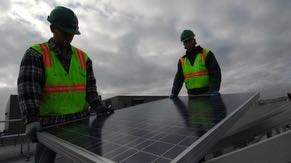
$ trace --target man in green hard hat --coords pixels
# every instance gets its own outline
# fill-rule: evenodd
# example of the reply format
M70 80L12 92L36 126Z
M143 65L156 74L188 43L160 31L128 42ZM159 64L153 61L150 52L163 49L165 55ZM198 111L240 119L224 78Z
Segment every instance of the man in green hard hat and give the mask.
M188 95L202 95L200 94L214 96L219 95L219 91L221 82L221 72L220 67L213 53L209 49L203 48L196 43L195 34L190 30L186 29L181 33L180 40L183 44L186 51L185 55L181 57L178 63L178 69L175 76L171 93L170 98L174 98L177 97L184 83L187 89Z
M38 142L36 135L36 131L43 127L71 121L85 117L89 115L88 107L90 107L98 113L112 113L113 111L103 105L98 97L95 79L92 66L92 62L87 53L71 44L74 36L80 34L77 17L71 9L65 7L59 6L52 10L47 19L50 23L50 29L53 35L47 42L39 43L32 46L26 51L22 60L17 83L20 107L26 124L26 136L33 142L37 142L35 157L35 162L48 163L53 163L55 160L56 153Z

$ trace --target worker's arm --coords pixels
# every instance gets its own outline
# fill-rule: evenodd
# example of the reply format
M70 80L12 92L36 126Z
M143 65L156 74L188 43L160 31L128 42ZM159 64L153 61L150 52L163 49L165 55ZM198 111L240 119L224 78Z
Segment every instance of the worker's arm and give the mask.
M42 60L42 55L33 49L31 48L26 51L21 62L19 74L17 82L18 96L21 112L23 117L25 121L26 128L25 132L27 137L33 142L37 142L36 131L41 128L39 120L39 114L38 109L40 105L40 102L42 90L42 86L44 83L43 79L44 73L44 69Z
M220 88L221 80L221 70L219 65L214 55L210 50L209 52L206 59L206 64L209 74L209 93L215 92L219 92Z
M39 116L39 112L38 109L40 105L40 101L42 92L42 86L44 83L44 69L42 59L42 55L38 53L38 52L31 48L29 48L25 53L23 58L21 62L19 74L17 82L18 96L21 111L26 124L33 122L38 121Z
M111 112L109 113L115 112L110 108L108 108L102 104L98 96L97 88L96 84L96 80L94 76L93 68L91 59L89 58L88 57L87 64L87 80L86 95L86 99L90 106L95 110L98 115L98 113Z
M179 93L182 87L184 82L184 78L183 74L182 67L180 60L179 59L177 71L175 76L172 88L171 95L172 96L178 96Z
M89 57L86 64L87 66L87 75L86 92L86 99L90 106L92 107L101 103L99 98L98 97L97 87L96 84L96 80L94 76L92 62L90 58Z

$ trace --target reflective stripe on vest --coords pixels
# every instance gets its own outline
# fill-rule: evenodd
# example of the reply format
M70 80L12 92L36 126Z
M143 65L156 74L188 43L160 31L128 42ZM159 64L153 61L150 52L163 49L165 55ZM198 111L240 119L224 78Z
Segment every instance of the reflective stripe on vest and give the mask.
M66 72L54 51L49 49L47 42L42 44L37 44L32 47L33 48L43 55L43 61L45 69L45 84L43 88L42 100L41 100L39 112L41 116L55 116L62 115L71 114L84 111L87 107L86 96L86 85L87 79L86 72L87 70L86 65L86 61L88 58L86 53L72 46L72 56L71 58L69 72Z
M45 86L44 88L44 92L47 93L58 93L73 92L82 92L86 91L86 85L84 84L79 84L79 85L63 86Z
M47 67L51 66L52 64L52 59L50 53L49 47L48 47L47 43L42 43L44 44L40 44L41 50L42 48L43 58L44 66ZM86 68L86 65L85 56L84 52L78 49L73 47L73 50L74 48L76 52L80 63L81 68Z
M81 68L86 68L86 65L84 52L83 52L77 48L75 48L77 53L78 58L80 63Z
M192 65L187 57L183 57L180 59L182 67L184 77L184 81L187 89L190 89L207 87L209 83L209 74L206 65L206 58L209 51L210 50L204 49L203 48L202 53L197 54L193 65Z
M50 55L50 51L48 47L45 43L41 44L40 45L40 46L42 50L43 54L43 57L44 67L48 67L52 65L52 59Z

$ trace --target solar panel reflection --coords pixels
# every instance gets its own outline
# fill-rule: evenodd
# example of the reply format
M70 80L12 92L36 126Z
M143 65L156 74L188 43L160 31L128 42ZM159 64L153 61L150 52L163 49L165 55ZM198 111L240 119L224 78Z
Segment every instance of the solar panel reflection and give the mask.
M219 139L223 134L258 97L258 94L252 93L244 93L242 94L228 94L212 97L208 96L180 97L176 99L166 99L118 110L113 114L109 116L91 116L75 122L49 127L39 134L41 140L43 140L41 134L45 133L46 136L50 136L66 142L66 145L70 144L77 147L94 156L94 154L99 157L108 159L109 161L126 163L159 162L197 162ZM52 143L53 139L43 143L45 144ZM60 153L60 148L55 150ZM85 160L87 156L83 156ZM75 154L80 156L80 153Z

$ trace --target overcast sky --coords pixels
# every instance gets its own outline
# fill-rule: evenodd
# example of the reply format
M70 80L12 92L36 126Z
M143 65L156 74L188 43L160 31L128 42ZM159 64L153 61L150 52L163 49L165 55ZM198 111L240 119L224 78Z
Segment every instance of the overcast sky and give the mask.
M33 44L47 41L52 35L49 29L49 24L46 19L50 12L55 6L62 5L73 9L79 20L81 35L75 36L72 44L86 51L94 63L94 71L97 81L98 92L105 98L120 95L169 95L177 67L178 59L185 53L179 37L183 29L191 29L195 32L198 44L213 51L222 69L222 78L221 93L227 93L249 91L261 91L261 97L267 98L285 96L287 91L291 91L291 57L290 53L291 41L291 11L291 0L285 0L185 0L72 0L47 1L37 0L0 0L0 81L1 108L5 107L9 95L17 93L16 88L16 82L19 70L19 65L25 51ZM186 95L185 89L181 89L180 95Z

